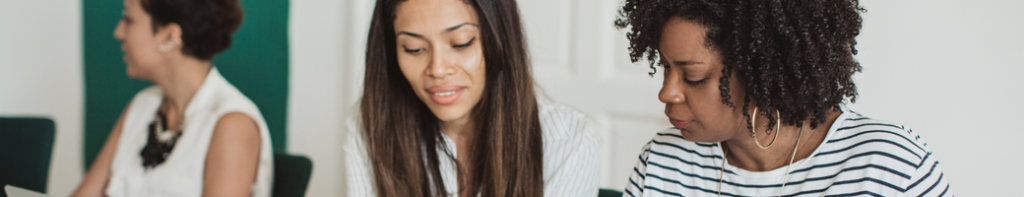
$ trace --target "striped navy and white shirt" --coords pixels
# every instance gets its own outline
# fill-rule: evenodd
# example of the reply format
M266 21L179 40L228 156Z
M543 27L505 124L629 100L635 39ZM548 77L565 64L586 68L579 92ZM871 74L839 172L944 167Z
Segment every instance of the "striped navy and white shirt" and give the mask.
M565 106L546 101L538 100L539 118L541 122L543 145L543 168L544 194L549 197L568 197L579 196L592 197L597 195L600 171L599 139L593 129L593 125L585 115L575 110ZM372 172L363 135L355 118L348 118L348 135L343 146L344 151L346 186L344 193L352 197L363 197L376 196ZM449 196L458 196L457 174L454 161L441 158L439 165L439 170ZM447 136L443 136L447 147L436 147L439 155L444 155L445 148L454 156L458 156L454 142Z
M869 118L848 110L843 105L843 113L831 126L824 142L816 148L812 156L793 163L783 196L952 196L949 186L936 157L917 133L901 125L881 121ZM723 159L720 143L700 143L688 141L682 137L677 129L671 129L659 133L644 147L623 196L718 196L719 176ZM786 173L786 165L774 170L762 172L752 172L726 164L722 183L721 196L778 196Z

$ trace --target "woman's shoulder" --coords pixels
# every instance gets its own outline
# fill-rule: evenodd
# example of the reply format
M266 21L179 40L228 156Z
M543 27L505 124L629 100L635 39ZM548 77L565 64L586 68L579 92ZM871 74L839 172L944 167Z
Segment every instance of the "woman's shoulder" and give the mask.
M922 146L927 145L923 141L920 135L911 128L901 124L873 118L862 115L851 111L851 115L844 118L834 132L834 136L829 139L828 143L834 143L846 141L860 143L864 141L876 140L883 140L902 145L919 146L923 149L928 150Z
M217 103L216 107L225 108L247 108L258 109L254 102L246 96L232 84L226 81L222 81L217 87L213 94L212 100Z
M358 102L350 112L346 114L343 120L344 122L344 128L342 133L343 141L343 148L348 156L366 157L366 143L367 143L362 130L362 120Z
M345 131L344 133L346 138L350 138L351 140L355 140L362 141L362 136L363 136L361 128L361 114L357 104L349 113L345 115L344 120Z
M341 185L348 196L377 196L373 186L373 170L361 128L361 115L358 101L344 118L345 126L342 145L343 153L343 165L342 172L344 175L345 179Z
M260 110L256 104L236 87L221 76L217 70L213 69L201 88L197 92L194 96L193 101L190 105L195 105L201 108L208 108L212 112L218 114L218 117L234 112L240 112L250 117L258 124L265 124L265 121Z
M830 137L824 142L827 146L820 151L816 156L827 155L845 155L847 159L866 156L873 157L883 157L888 158L911 165L917 165L931 154L931 150L927 147L927 143L912 129L900 124L868 117L852 111L847 111L848 115L842 116L832 132Z
M538 116L540 120L543 134L545 140L552 140L567 139L590 135L595 135L593 132L595 126L588 116L571 107L551 101L538 100Z

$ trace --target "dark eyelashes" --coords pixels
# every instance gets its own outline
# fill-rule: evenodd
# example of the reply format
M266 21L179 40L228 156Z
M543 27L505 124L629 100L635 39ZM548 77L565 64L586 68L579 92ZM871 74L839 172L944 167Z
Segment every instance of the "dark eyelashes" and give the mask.
M461 44L453 45L454 48L461 49L471 46L474 42L476 38L477 37L475 37L466 42L467 43ZM405 52L415 54L423 51L425 49L410 49L403 46L403 48Z
M131 22L130 18L128 18L127 14L123 9L122 12L122 16L121 20L127 23Z
M695 81L687 80L684 77L683 81L688 84L688 85L693 86L701 85L707 82L707 78ZM664 73L668 74L671 67L670 65L659 64L660 66L664 68Z
M688 84L692 86L700 85L706 83L707 81L707 79L702 79L697 81L693 81L687 80L684 79L683 81Z
M454 45L453 47L461 49L461 48L465 48L473 44L474 40L475 42L476 37L475 37L463 44Z
M403 45L403 50L404 48L405 52L410 53L418 53L424 50L422 49L411 49L405 48Z

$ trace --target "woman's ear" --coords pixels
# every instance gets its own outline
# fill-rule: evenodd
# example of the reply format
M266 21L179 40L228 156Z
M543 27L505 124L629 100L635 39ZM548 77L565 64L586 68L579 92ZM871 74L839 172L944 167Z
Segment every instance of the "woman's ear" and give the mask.
M170 23L163 27L159 28L156 36L159 40L159 52L166 52L179 50L182 46L182 38L181 40L182 31L180 25L174 23Z

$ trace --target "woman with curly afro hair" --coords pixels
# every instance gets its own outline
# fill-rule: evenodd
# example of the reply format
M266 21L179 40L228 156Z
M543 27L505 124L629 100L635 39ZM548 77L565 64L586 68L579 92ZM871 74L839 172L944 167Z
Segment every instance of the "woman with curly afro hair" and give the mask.
M849 110L843 103L855 101L857 91L851 76L862 68L854 58L856 41L861 27L860 13L864 11L856 0L627 0L615 25L629 30L630 54L633 63L644 59L663 68L664 82L658 98L666 105L665 112L674 128L661 132L643 148L625 191L628 196L952 196L937 159L922 138L910 129L901 125L873 119Z

